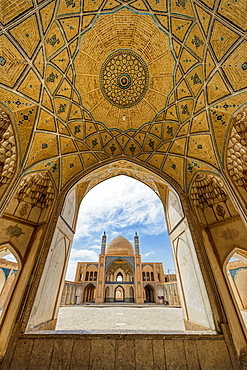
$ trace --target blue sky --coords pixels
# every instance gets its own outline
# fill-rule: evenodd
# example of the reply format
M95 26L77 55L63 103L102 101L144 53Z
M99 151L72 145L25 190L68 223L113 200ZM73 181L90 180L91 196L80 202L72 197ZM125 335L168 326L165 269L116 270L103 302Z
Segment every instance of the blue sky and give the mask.
M128 239L133 244L134 233L138 232L140 243L140 251L143 262L163 262L164 270L174 269L172 256L169 239L167 232L163 206L157 195L146 185L134 179L121 175L105 181L94 187L85 197L81 203L76 230L66 277L67 280L74 280L75 271L77 262L81 261L93 261L97 262L101 244L101 237L104 231L106 231L107 237L107 244L116 236L121 235Z

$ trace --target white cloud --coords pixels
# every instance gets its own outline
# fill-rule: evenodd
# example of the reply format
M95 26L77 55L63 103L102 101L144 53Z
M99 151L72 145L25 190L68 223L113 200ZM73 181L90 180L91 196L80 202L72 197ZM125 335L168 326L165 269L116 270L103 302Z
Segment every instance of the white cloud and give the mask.
M77 265L78 262L97 262L98 260L98 254L96 251L89 249L73 249L72 248L66 276L66 280L74 281Z
M142 258L144 259L150 256L151 255L155 254L155 252L153 251L149 251L151 252L148 252L144 254L142 254Z
M132 242L134 234L137 231L141 238L152 235L159 235L166 231L166 227L164 215L163 206L159 198L149 187L138 181L125 176L120 176L107 180L94 187L85 197L82 202L79 212L77 227L67 273L66 280L74 280L77 262L82 261L97 262L99 253L101 246L101 236L104 230L107 234L107 244L114 238L119 235L123 235ZM142 255L144 259L156 253L149 249Z
M80 262L78 261L71 261L70 259L68 266L65 280L74 281L75 274L76 272L77 262Z
M13 254L11 254L13 253L9 254L3 257L5 259L12 262L17 262L17 261Z
M94 250L84 249L72 249L71 252L70 258L73 262L73 260L88 261L97 261L98 259L98 252L97 254Z
M141 229L144 235L160 234L166 230L163 207L161 202L155 193L145 185L140 182L125 176L120 176L104 181L95 187L87 194L83 200L80 208L77 227L75 237L75 241L81 237L88 236L92 233L106 230L108 234L119 234L116 230L139 225L138 231Z

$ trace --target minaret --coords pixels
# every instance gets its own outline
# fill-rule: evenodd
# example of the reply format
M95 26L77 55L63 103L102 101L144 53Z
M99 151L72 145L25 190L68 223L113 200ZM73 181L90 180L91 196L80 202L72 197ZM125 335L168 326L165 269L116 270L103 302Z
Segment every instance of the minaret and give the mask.
M107 235L106 237L106 233L104 230L104 233L102 237L101 248L101 254L105 254L106 243Z
M139 251L139 238L136 231L134 238L134 244L135 250L135 254L139 255L140 254Z

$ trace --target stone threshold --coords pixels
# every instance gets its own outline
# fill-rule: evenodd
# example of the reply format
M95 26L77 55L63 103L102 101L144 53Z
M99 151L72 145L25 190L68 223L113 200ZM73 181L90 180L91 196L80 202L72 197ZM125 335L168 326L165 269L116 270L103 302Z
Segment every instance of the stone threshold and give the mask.
M176 306L151 303L149 304L138 304L132 303L134 304L128 303L120 303L122 304L116 303L117 304L111 303L96 304L92 303L84 303L84 304L77 305L79 304L71 305L61 305L60 308L63 307L87 307L101 308L118 307L122 307L141 308L159 308L157 307L164 308L181 308L181 306Z
M34 332L30 332L21 334L19 338L26 339L36 338L43 339L55 338L80 339L112 339L116 340L125 339L151 339L149 340L158 339L169 340L173 339L188 340L209 339L220 340L224 339L223 335L212 332L181 332L177 331L171 332L172 331L162 332L133 332L115 331L111 333L107 332L103 332L93 333L83 331L75 330L60 331L52 330L48 330L46 331Z

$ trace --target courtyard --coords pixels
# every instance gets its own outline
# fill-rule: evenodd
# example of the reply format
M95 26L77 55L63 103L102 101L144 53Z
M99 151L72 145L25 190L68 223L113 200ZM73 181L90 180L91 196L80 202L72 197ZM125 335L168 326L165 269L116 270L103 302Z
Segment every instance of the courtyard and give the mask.
M58 320L56 330L82 330L87 333L134 333L138 332L149 333L161 333L165 331L169 331L184 332L185 330L183 323L182 312L182 308L173 308L162 306L112 306L95 306L89 305L87 306L77 306L61 307L59 311Z
M132 333L160 334L168 332L184 333L185 331L183 320L182 308L152 305L132 306L126 306L88 305L83 306L74 306L60 307L56 329L58 331L63 331L67 330L72 331L81 331L85 334L110 333L119 333L123 334L127 333L131 334ZM241 311L242 315L247 326L247 311Z

